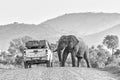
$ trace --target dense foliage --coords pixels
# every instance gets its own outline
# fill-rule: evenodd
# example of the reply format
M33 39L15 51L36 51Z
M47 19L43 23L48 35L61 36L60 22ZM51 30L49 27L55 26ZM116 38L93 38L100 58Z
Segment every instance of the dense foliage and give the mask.
M91 47L89 50L90 56L90 60L92 67L97 68L101 68L106 66L109 56L110 58L110 53L106 50L100 45L96 48Z
M114 49L116 49L119 45L119 40L118 36L114 35L108 35L104 38L103 43L106 47L107 46L108 49L112 49L112 55L114 53Z

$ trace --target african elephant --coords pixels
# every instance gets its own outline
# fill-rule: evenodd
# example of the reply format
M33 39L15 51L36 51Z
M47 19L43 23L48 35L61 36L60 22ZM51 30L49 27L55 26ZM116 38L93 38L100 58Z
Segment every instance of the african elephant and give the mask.
M64 35L62 36L61 36L58 42L58 45L56 50L53 51L58 53L58 56L60 64L61 66L62 61L61 57L62 59L62 52L64 49L64 47L65 49L67 45L66 41L67 43L67 37L69 37Z
M71 53L72 62L72 66L75 67L76 65L76 57L77 59L77 66L79 66L79 62L80 63L82 58L84 58L85 59L87 63L87 67L90 67L89 55L89 51L88 47L87 47L82 39L79 39L79 40L73 35L64 36L66 35L62 36L61 36L59 40L57 50L56 50L58 53L59 60L61 64L61 66L65 66L65 62L69 53ZM63 50L64 49L63 53L62 55L61 50Z

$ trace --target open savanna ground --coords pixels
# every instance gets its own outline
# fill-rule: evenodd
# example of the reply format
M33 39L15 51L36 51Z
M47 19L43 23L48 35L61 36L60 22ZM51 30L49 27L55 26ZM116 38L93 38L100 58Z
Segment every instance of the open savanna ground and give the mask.
M42 67L38 66L40 67L35 67L28 69L10 69L12 70L6 69L0 69L0 80L116 80L120 78L114 74L112 74L112 73L105 70L99 70L91 68L82 68L78 67L80 68L74 67L56 67L50 68Z

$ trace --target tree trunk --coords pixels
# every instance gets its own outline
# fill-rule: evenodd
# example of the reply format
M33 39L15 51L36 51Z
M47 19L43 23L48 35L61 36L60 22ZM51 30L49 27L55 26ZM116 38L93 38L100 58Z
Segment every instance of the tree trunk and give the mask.
M112 57L114 53L114 48L112 48Z
M112 48L112 55L113 61L115 57L114 54L114 48Z

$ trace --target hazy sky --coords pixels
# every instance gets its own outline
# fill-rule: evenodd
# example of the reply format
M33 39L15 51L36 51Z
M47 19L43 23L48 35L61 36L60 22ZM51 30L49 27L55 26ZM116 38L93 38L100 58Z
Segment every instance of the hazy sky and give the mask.
M70 13L87 12L104 12L113 13L115 12L120 13L120 0L0 0L0 24L7 24L13 22L21 22L34 24L38 24L48 19L53 18L66 13Z

